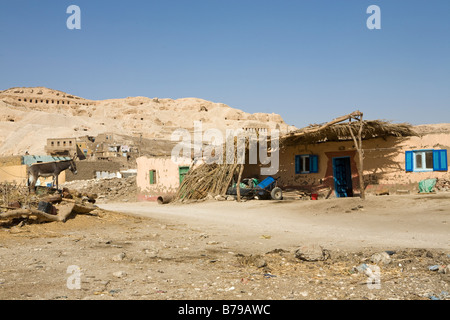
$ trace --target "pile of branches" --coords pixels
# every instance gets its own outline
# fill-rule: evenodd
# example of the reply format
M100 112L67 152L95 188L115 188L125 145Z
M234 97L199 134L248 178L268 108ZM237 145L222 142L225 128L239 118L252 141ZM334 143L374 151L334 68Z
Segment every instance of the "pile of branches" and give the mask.
M32 219L38 223L45 222L66 222L69 217L78 214L85 214L89 213L97 208L94 204L96 195L92 195L82 194L76 191L72 191L65 188L61 191L45 187L38 187L36 194L30 195L27 187L21 186L14 186L8 185L7 187L1 186L0 190L3 194L2 204L0 206L0 220L5 220L10 221L14 219Z
M7 182L2 182L4 183L0 183L0 206L6 206L10 203L15 201L26 202L28 198L28 189L24 184L20 184Z
M243 167L243 165L235 164L203 164L198 167L189 171L180 186L174 199L174 201L179 201L183 202L195 200L201 200L206 198L209 196L225 195L233 180L235 173L239 172L239 169Z

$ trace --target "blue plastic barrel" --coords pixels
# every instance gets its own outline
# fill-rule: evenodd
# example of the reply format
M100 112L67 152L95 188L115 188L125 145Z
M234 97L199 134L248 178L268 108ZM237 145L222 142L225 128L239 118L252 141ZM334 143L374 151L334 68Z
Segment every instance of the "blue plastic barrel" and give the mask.
M275 179L273 177L269 177L263 180L263 181L259 183L257 187L264 189L271 185L271 184L275 182Z

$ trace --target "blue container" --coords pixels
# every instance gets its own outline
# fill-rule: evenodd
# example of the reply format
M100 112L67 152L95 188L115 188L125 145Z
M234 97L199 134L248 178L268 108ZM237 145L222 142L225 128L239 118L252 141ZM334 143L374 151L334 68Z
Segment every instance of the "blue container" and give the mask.
M265 179L257 185L258 188L265 189L269 187L273 184L275 183L275 179L273 177L269 177Z

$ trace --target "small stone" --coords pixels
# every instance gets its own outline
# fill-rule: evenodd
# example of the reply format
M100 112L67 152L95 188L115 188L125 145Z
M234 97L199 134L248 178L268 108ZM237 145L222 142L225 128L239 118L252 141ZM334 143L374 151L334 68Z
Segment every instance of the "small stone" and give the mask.
M217 201L224 201L227 199L225 197L221 195L218 195L213 198Z
M117 255L112 258L113 261L123 261L126 256L126 254L125 253L121 253Z
M389 254L385 252L380 252L382 253L377 253L373 255L372 255L370 259L372 263L376 264L380 263L385 264L389 264L391 261L390 255Z
M113 277L114 276L118 278L121 278L127 275L124 271L120 271L113 273Z
M443 266L439 266L438 272L442 274L450 274L450 266L448 265L441 265Z
M438 271L439 269L439 265L432 265L434 266L430 266L428 269L431 271Z
M259 258L255 259L254 263L257 268L262 268L267 266L267 262L262 258Z
M321 246L317 245L309 245L307 246L303 246L299 248L295 251L295 257L303 261L307 261L311 262L318 261L323 261L327 260L330 256L330 254L328 250L324 250Z

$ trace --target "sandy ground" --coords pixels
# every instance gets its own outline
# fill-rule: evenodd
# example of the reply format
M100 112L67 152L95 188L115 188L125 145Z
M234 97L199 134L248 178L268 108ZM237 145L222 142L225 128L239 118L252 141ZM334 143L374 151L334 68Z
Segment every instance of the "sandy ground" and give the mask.
M450 205L450 195L436 195L371 197L365 202L355 198L320 201L250 201L243 203L232 201L199 203L188 205L170 205L162 206L150 203L119 203L101 204L100 207L104 209L160 219L166 223L183 223L217 235L224 241L235 243L251 250L268 250L272 247L295 247L301 244L318 243L327 248L356 249L363 247L373 247L386 250L396 248L427 248L450 249L450 223L449 218L450 208L446 208L444 204L447 200ZM260 235L270 235L270 241L259 241Z
M364 202L358 199L336 199L316 201L250 201L242 203L213 201L186 205L159 205L152 203L131 203L127 202L98 204L100 208L89 215L79 215L65 223L30 224L25 221L18 225L18 221L0 224L0 299L33 299L68 300L86 299L167 300L232 300L371 299L449 299L450 274L428 269L433 265L441 266L448 265L450 260L449 193L440 194L370 197ZM368 287L367 275L357 272L354 268L364 263L375 266L370 260L372 254L392 250L390 264L379 263L380 288ZM302 261L295 257L297 247L313 244L320 245L330 253L327 260L314 262ZM70 273L70 266L80 267L80 287L76 286L76 273Z

